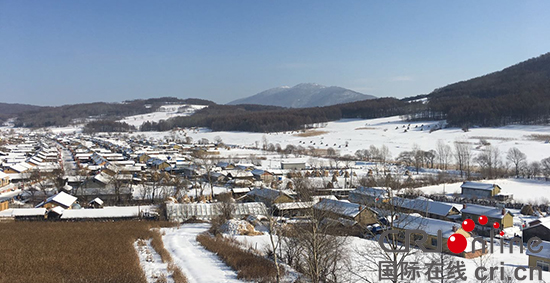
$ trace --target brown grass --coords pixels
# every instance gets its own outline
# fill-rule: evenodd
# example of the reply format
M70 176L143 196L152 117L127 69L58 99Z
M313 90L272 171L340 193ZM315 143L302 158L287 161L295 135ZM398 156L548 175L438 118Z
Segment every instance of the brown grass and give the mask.
M187 283L187 279L184 275L180 268L173 263L173 260L169 252L165 249L164 244L162 240L162 235L157 228L152 231L152 236L151 245L156 252L161 256L163 263L168 263L168 271L172 272L172 277L176 283Z
M378 128L370 127L359 127L354 129L355 130L374 130Z
M80 283L93 282L133 283L146 282L146 278L141 268L137 254L133 244L139 239L150 239L153 234L150 228L168 224L157 222L124 221L123 222L20 222L0 223L0 282L20 283L37 282L45 283L52 282L76 282Z
M545 142L550 140L550 135L540 134L532 134L527 136L529 139L537 141L541 141Z
M493 140L510 141L515 140L517 139L511 138L502 137L492 136L473 136L469 138L472 139L489 140Z
M294 134L294 136L301 137L309 137L323 135L328 133L328 131L311 130L307 130L307 131L296 134Z
M219 236L213 237L205 233L197 236L197 241L208 250L215 253L230 267L237 271L238 278L255 282L276 282L276 268L274 262L267 259L254 253L243 250L238 242ZM284 273L282 266L281 268L281 273Z

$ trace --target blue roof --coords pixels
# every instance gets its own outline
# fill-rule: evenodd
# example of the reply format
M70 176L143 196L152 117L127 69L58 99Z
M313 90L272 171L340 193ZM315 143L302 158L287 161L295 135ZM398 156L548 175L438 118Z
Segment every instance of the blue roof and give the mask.
M505 214L509 213L513 216L508 210L504 208L505 212L503 216L502 211L503 209L501 208L484 206L471 204L466 204L466 207L461 210L462 213L466 213L476 215L484 215L490 218L495 218L500 219L504 217Z
M468 188L480 190L488 190L492 191L494 188L494 184L490 184L477 182L464 182L461 186L461 188Z

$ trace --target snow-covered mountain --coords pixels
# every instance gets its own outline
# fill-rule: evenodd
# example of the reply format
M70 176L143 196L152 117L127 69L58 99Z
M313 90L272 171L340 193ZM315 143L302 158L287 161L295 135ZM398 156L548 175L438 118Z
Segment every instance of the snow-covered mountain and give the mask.
M334 86L327 87L318 84L308 83L304 83L291 87L286 86L273 88L259 93L255 95L227 103L231 105L242 104L251 104L270 105L294 108L301 108L322 106L326 106L357 101L376 98L373 96L364 94L340 87Z

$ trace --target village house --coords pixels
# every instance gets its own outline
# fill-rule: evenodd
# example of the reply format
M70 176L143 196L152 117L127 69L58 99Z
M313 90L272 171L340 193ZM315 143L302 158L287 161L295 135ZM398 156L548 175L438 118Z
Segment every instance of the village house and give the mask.
M331 218L341 222L342 224L351 226L358 224L364 227L368 225L373 224L378 222L378 217L377 213L366 207L358 204L349 202L329 199L322 199L313 206L314 209L324 214L327 218Z
M531 268L539 268L543 271L550 271L550 242L548 241L542 241L542 243L537 246L536 249L542 248L542 250L538 253L534 253L529 250L525 251L528 256L528 266Z
M461 193L463 197L472 198L492 198L496 196L501 192L501 188L495 184L489 184L477 182L464 182L461 186Z
M260 202L264 203L267 207L271 207L272 205L276 203L292 202L295 200L291 196L281 191L268 188L256 188L247 193L244 197L240 198L245 202Z
M304 162L281 162L281 169L286 170L301 170L306 168L306 163Z
M311 201L307 202L291 202L275 203L273 206L273 213L275 216L286 217L288 218L304 216L311 212L313 205L317 202Z
M474 258L483 255L482 248L484 246L480 243L476 243L474 251L472 253L472 245L473 239L470 233L464 230L459 223L450 222L437 219L428 218L415 214L399 214L394 221L393 224L395 228L402 231L399 235L399 241L405 241L405 230L422 230L429 236L424 246L429 249L436 249L438 245L442 245L442 251L446 253L451 253L447 245L447 239L453 234L457 233L463 235L467 241L467 246L464 252L456 255L468 258ZM411 241L418 239L421 235L412 234ZM438 235L438 231L441 231L442 235L441 243L439 242ZM486 247L486 253L489 251Z
M351 202L365 205L369 205L377 203L384 203L389 201L391 197L390 190L374 188L366 187L358 187L358 188L349 192L348 200Z
M452 205L440 202L434 201L421 197L414 199L409 199L397 197L394 197L391 204L398 208L401 212L408 213L417 213L425 217L442 220L449 221L455 221L461 219L460 211Z
M64 192L60 192L60 193L50 197L36 206L36 208L43 208L50 209L54 207L60 206L64 209L71 209L74 203L76 202L77 198L68 194Z
M513 226L513 216L510 211L505 208L490 207L478 205L470 204L464 204L461 211L462 215L462 220L473 219L477 223L478 218L483 215L488 218L488 223L484 226L480 225L476 225L476 231L480 232L484 234L488 233L493 227L493 223L499 223L501 229L507 228Z
M0 211L3 211L8 209L9 208L9 204L12 198L0 198Z
M544 241L550 242L550 218L542 218L529 222L527 227L524 227L523 232L522 230L523 236L523 241L526 242L533 237L537 237Z
M265 185L271 184L271 183L274 179L274 175L271 173L267 171L259 169L256 169L251 171L256 181L262 181Z
M9 175L5 173L0 171L0 188L4 187L8 185L9 185L10 181Z

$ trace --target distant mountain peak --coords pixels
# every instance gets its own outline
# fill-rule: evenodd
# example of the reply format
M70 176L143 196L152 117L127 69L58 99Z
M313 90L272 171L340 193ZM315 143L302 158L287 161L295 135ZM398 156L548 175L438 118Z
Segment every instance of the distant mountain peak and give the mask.
M314 83L301 83L292 87L284 86L272 88L249 97L236 100L228 103L229 105L244 104L250 104L269 105L293 108L301 108L326 106L363 100L372 99L376 97L364 94L340 87L334 86L329 87Z

